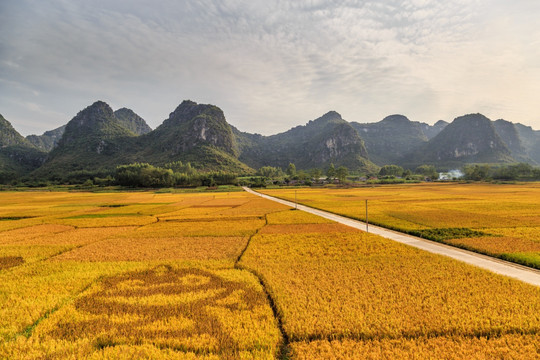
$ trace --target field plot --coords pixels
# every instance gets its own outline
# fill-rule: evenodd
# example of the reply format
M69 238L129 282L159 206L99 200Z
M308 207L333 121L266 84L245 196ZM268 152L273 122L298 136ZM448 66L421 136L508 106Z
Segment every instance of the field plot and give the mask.
M540 269L540 183L512 185L474 184L419 184L386 186L349 189L309 189L287 190L266 190L261 192L293 201L296 195L299 203L365 221L365 200L369 200L369 222L382 226L509 260Z
M85 193L7 193L0 200L0 213L4 217L0 224L0 358L20 359L109 358L244 359L274 359L279 350L282 337L267 297L257 277L247 271L233 268L250 237L266 224L265 214L285 208L243 193L209 195L205 194L178 195L146 193L89 194ZM36 205L30 207L25 199Z
M341 226L344 231L328 233L319 223L303 233L297 231L298 225L283 225L279 233L265 231L266 227L251 239L250 244L240 261L240 266L253 270L262 278L274 300L282 320L283 328L289 339L293 359L470 359L514 358L533 359L540 357L540 288L521 283L444 257L428 253L370 234ZM285 226L290 226L293 230L288 233Z
M1 193L0 201L0 291L0 359L128 359L139 358L166 359L275 359L286 353L289 359L507 359L536 359L540 357L540 288L386 240L246 193L157 194L152 192L99 194L81 193ZM521 225L520 234L531 234L529 226Z

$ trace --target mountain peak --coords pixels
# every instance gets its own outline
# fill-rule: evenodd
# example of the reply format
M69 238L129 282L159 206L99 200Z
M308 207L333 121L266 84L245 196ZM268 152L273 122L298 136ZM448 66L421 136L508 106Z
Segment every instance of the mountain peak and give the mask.
M412 122L406 117L406 116L398 114L393 114L395 115L391 115L384 118L381 122L397 124L403 125L404 124L408 124Z
M478 113L473 113L475 114L469 114L465 115L455 118L451 125L455 126L459 125L476 126L488 127L492 127L492 121L482 114Z
M138 115L130 109L124 107L115 111L114 115L124 127L138 135L142 135L148 133L153 130L148 125L145 120Z
M12 124L7 120L0 114L0 148L3 147L15 145L28 145L24 137L13 128Z
M523 161L527 162L529 160L525 155L527 150L524 148L516 127L513 123L502 119L499 119L493 122L493 124L496 132L500 137L506 145L511 152L514 158L519 161Z
M444 127L448 125L448 122L444 120L439 120L432 126L439 127Z
M490 119L481 114L477 113L457 117L453 122L449 124L437 135L418 151L409 155L408 160L417 165L424 163L429 164L435 163L441 166L457 166L464 163L501 163L515 161L511 156L510 151L496 131Z
M331 123L340 123L345 122L345 121L338 112L334 111L329 111L320 117L314 120L310 120L305 126L314 127L323 127ZM304 128L304 126L297 126L295 129L297 128L300 129Z
M341 121L342 117L341 114L333 110L328 112L319 118L318 120L329 120L340 119Z
M174 119L183 119L192 118L197 110L198 108L200 111L200 107L204 106L190 100L184 100L169 116L169 120Z
M410 121L405 115L395 114L386 117L382 120L376 123L366 123L362 124L353 122L352 125L359 133L364 140L368 152L371 160L378 165L394 164L399 162L403 155L412 149L426 142L427 139L419 123Z
M206 104L198 104L190 100L184 100L154 132L152 136L159 138L163 144L168 143L171 156L196 151L203 146L208 146L216 148L236 157L237 150L235 140L230 126L226 120L223 111L217 106Z
M92 127L95 122L99 122L104 121L109 118L113 118L114 114L112 108L106 103L102 101L96 101L91 105L82 110L68 123L67 128L75 126L82 127Z
M58 144L60 146L65 146L69 144L73 144L73 146L85 145L90 145L87 150L101 152L99 149L101 145L97 146L96 142L100 144L105 140L123 136L133 136L134 134L123 126L115 116L111 107L106 103L102 101L97 101L81 111L67 124L64 132Z

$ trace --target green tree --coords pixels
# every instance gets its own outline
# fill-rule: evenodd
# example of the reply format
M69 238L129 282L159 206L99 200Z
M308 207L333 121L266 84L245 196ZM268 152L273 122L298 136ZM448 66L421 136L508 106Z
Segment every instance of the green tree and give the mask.
M318 168L314 168L310 170L310 176L316 181L318 181L322 175L322 170Z
M344 166L339 166L335 172L336 177L339 179L340 183L346 182L345 181L346 179L349 174L349 173L348 169Z
M257 175L272 179L276 179L281 178L285 175L284 174L281 168L268 166L262 166L264 167L259 168L257 172Z
M175 181L173 170L156 167L146 163L136 163L134 164L117 166L116 171L116 179L117 183L124 186L143 187L169 187L174 185Z
M296 175L296 166L292 163L290 163L287 168L286 172L288 176L292 177Z
M488 165L468 165L464 167L464 169L465 179L470 180L477 181L481 181L489 179L490 170L490 166Z
M328 179L334 179L336 175L336 171L335 167L333 163L331 163L326 172Z
M438 179L439 174L438 173L433 165L422 165L418 167L417 167L415 171L416 174L419 174L431 179L434 180Z
M399 177L403 176L404 170L403 168L397 165L385 165L380 169L379 174L381 176L394 176Z

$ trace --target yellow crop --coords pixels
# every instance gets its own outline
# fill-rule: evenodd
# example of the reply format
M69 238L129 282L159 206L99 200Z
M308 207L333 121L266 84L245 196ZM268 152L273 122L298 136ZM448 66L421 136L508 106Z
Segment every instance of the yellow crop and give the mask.
M297 360L328 359L342 360L411 359L481 360L502 359L532 360L540 358L540 335L522 335L510 334L492 338L482 337L478 338L472 337L447 337L402 339L396 340L388 339L360 341L345 340L341 341L337 340L332 341L324 340L309 342L297 342L292 344L292 359Z
M92 345L85 356L89 355L97 348L114 345L151 345L157 348L181 349L189 353L217 354L222 358L235 359L240 353L261 352L271 356L276 353L280 338L274 317L260 286L256 285L252 275L246 271L234 270L237 274L235 282L222 277L216 272L193 268L176 268L169 266L160 266L155 268L108 277L54 314L34 329L33 338L38 338L41 346L46 348L45 353L54 354L53 349L60 348L65 356L75 349L70 349L69 343L88 343ZM20 341L12 346L30 346ZM62 341L70 342L63 346Z
M391 228L412 233L489 254L508 258L540 268L540 182L514 185L474 184L420 184L368 187L349 189L303 189L293 190L283 189L262 191L265 193L294 201L296 192L297 201L304 204L365 221L365 200L368 200L368 214L370 222ZM464 228L481 233L481 235L452 237L451 229ZM520 261L520 254L527 255L527 261ZM428 230L434 231L441 236L434 236Z
M137 237L115 238L93 243L62 254L54 258L55 261L73 260L78 261L132 261L155 260L173 260L177 259L190 260L236 260L247 243L248 237L231 237L227 236L209 237L198 236L194 237L179 237Z
M260 228L265 225L265 220L260 219L250 220L242 220L233 221L228 220L200 221L162 221L139 228L134 234L129 235L135 237L164 237L187 236L248 236L253 234Z
M536 334L540 326L540 289L440 256L428 253L373 235L343 227L343 233L286 233L285 229L279 234L259 232L251 241L240 262L241 266L253 270L262 277L275 302L282 317L284 330L293 342L315 339L348 339L356 341L368 339L393 339L397 358L407 351L409 339L439 338L451 345L454 337L466 339L497 338L503 334L510 334L521 339L521 334ZM465 353L478 351L478 345L465 342L458 344ZM309 352L304 358L331 358L328 352ZM389 345L384 353L390 358L393 351ZM488 348L481 353L487 358L492 349ZM535 342L525 337L524 343L531 345ZM500 340L495 347L505 343ZM293 229L299 225L288 225Z
M247 194L190 195L141 193L89 194L8 193L0 201L0 212L5 218L0 224L0 358L21 359L109 358L226 359L274 359L282 338L277 323L258 279L247 271L233 269L235 262L245 248L250 236L266 224L265 214L277 208L271 203L261 203L258 198ZM25 196L36 206L25 206ZM17 210L34 217L17 216ZM229 214L220 213L235 210Z
M300 211L280 211L278 212L274 212L267 215L268 224L273 224L271 225L280 224L317 224L334 223L331 221L326 219L306 212Z
M269 295L289 341L292 359L416 358L481 359L499 358L532 359L539 355L540 289L439 256L433 255L244 193L182 194L143 192L99 194L81 193L5 193L0 200L0 359L124 359L141 358L164 359L276 359L282 339L277 320L268 300ZM310 190L298 190L298 200L331 207L335 212L362 215L363 195L354 192L368 190L375 220L386 220L410 230L427 231L436 226L451 227L456 218L484 235L444 240L500 252L511 250L525 259L534 258L539 241L532 185L509 187L505 194L488 195L491 188L482 186L457 188L427 185L415 188L397 187L354 190L330 190L313 198ZM493 207L491 199L497 198L501 207ZM484 226L472 225L497 217ZM437 213L448 210L446 217Z
M73 227L63 225L49 224L39 225L22 228L1 232L0 233L0 244L10 244L22 241L26 241L42 236L52 236L56 234L64 232L73 229Z

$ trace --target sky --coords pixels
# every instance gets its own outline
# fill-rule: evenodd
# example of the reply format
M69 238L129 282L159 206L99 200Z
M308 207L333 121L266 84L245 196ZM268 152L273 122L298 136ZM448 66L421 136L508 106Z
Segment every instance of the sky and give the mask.
M279 133L317 118L331 110L338 111L347 121L376 122L391 114L403 114L412 120L432 124L441 119L448 121L465 114L479 112L494 120L501 118L540 128L540 0L526 0L241 0L0 0L0 112L22 135L39 134L65 124L81 110L98 100L106 101L114 110L123 107L133 109L154 129L185 99L220 106L228 122L243 131L268 135Z

